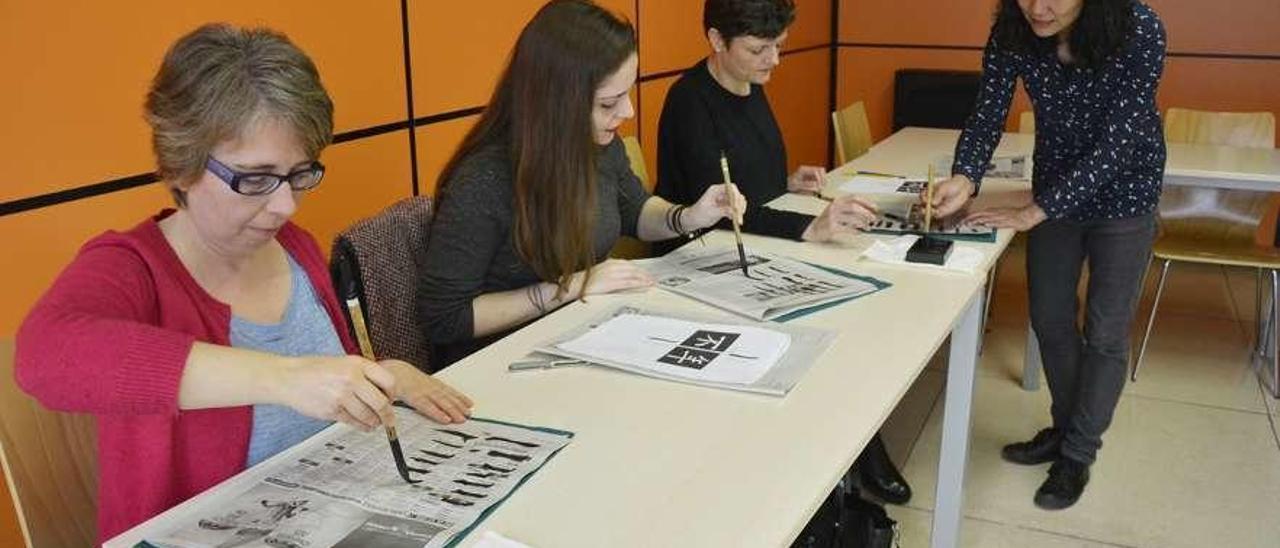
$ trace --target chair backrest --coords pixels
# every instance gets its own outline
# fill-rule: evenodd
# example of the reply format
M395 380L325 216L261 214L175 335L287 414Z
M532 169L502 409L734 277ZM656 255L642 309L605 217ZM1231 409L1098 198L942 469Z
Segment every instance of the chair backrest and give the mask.
M1207 246L1220 247L1224 246L1273 245L1276 224L1263 222L1265 218L1275 219L1275 215L1267 213L1279 207L1280 203L1271 193L1168 185L1163 189L1159 212L1162 235L1188 241L1202 242ZM1164 118L1166 140L1172 142L1247 147L1272 148L1275 143L1275 116L1269 112L1249 113L1211 112L1169 107Z
M648 177L646 162L641 146L637 138L633 136L625 136L623 141L632 171L636 174L646 189L652 192L655 184ZM650 245L638 239L624 236L618 240L610 252L610 257L625 259L638 259L648 257L650 253Z
M1217 112L1201 111L1174 107L1167 109L1164 120L1166 140L1170 142L1217 145L1254 148L1274 148L1276 140L1275 135L1276 122L1274 114L1267 112L1239 113L1235 112Z
M1019 133L1027 134L1031 134L1035 133L1035 125L1034 112L1030 111L1024 111L1020 113L1019 122Z
M93 546L97 541L96 504L97 478L96 428L92 416L49 411L21 390L15 382L13 370L13 341L0 341L0 453L6 481L14 502L24 539L28 547L74 547Z
M832 113L837 161L842 165L866 153L872 147L872 140L865 105L861 100Z
M418 296L417 277L418 265L427 244L432 216L432 203L430 197L418 196L401 200L373 216L356 223L335 237L331 258L331 272L341 301L346 299L346 289L353 284L360 300L374 353L379 358L391 358L403 360L427 372L433 372L429 359L430 348L417 308Z
M908 126L957 129L963 129L975 105L981 85L981 73L976 71L941 70L937 69L900 69L895 72L893 116L893 130L897 131Z

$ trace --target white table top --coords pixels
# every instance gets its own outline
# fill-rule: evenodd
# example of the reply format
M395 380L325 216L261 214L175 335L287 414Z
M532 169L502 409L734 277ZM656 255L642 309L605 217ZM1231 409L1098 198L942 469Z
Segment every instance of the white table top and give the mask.
M1245 148L1179 143L1168 143L1165 181L1169 184L1188 185L1270 191L1280 191L1280 149ZM849 164L859 169L875 170L915 177L924 177L929 161L937 155L953 153L959 130L909 127L899 131L872 147L868 153ZM1034 134L1005 133L995 154L1029 154L1034 148Z
M886 290L798 319L798 323L837 329L841 335L788 396L782 398L697 387L593 367L511 373L506 367L534 345L618 302L667 306L707 312L714 309L661 290L597 297L571 305L494 344L439 374L476 401L475 415L574 431L575 440L481 524L477 531L492 530L535 547L606 546L779 546L795 537L950 332L959 315L982 287L983 276L881 265L857 259L857 243L804 244L744 234L747 247L871 275L895 284ZM718 232L706 236L707 245L732 246L732 234ZM122 544L148 532L150 521L112 541ZM470 546L480 536L475 533L463 543ZM994 259L997 245L985 244ZM217 488L192 500L207 499Z
M536 546L775 546L787 544L795 537L950 332L952 323L981 286L981 277L883 266L858 260L848 245L798 245L789 241L744 235L745 246L872 275L895 284L890 289L796 320L803 324L839 329L841 336L785 399L659 381L600 368L583 368L512 374L505 367L528 348L614 302L623 301L707 311L708 307L663 291L595 298L569 307L489 347L441 375L479 401L476 414L575 431L575 440L481 526ZM732 236L718 232L707 237L708 245L731 245Z

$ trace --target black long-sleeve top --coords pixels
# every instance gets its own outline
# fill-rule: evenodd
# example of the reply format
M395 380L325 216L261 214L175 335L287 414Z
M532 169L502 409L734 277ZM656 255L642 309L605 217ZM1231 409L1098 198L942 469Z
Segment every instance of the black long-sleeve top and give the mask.
M784 142L762 86L752 84L749 96L732 94L713 79L704 59L684 72L668 91L659 121L658 152L658 178L654 193L674 203L694 203L708 187L723 182L719 153L724 150L729 163L731 178L750 203L744 213L743 229L753 233L799 240L814 217L808 215L762 207L768 202L787 192L788 166Z
M975 108L956 146L953 174L962 174L978 184L1002 132L1017 78L1021 78L1033 104L1036 123L1033 183L1034 199L1050 219L1086 220L1136 217L1154 211L1159 200L1167 150L1155 96L1165 58L1166 38L1162 23L1150 7L1134 1L1134 31L1120 50L1095 68L1062 63L1054 51L1032 54L1013 53L997 44L993 35L984 52L982 83Z
M432 345L433 367L444 367L497 340L514 329L475 339L472 301L481 294L517 289L541 281L529 265L520 258L514 243L513 177L510 153L506 147L489 145L464 159L440 193L428 243L418 262L418 308ZM636 236L640 213L649 196L631 170L621 139L615 139L611 144L601 148L597 166L594 248L597 261L604 260L620 235Z

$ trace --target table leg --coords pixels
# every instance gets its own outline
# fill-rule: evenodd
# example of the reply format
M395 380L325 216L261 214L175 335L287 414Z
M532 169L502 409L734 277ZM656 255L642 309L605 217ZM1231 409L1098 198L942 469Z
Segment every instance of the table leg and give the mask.
M1042 366L1037 336L1029 323L1028 325L1025 345L1024 366L1024 370L1022 380L1022 387L1027 391L1035 391L1039 389L1040 374Z
M939 462L935 509L932 527L931 544L933 548L958 546L963 505L963 485L969 449L970 419L983 308L984 294L980 289L971 300L953 328L950 341L941 448Z

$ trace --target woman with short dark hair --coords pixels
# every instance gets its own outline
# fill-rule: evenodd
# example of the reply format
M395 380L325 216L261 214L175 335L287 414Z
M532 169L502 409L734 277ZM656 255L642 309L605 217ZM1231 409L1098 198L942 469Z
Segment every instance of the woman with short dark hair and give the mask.
M703 24L711 53L684 72L667 93L659 123L657 194L677 202L691 199L722 178L719 160L722 152L728 159L733 180L752 205L745 213L742 229L756 234L806 241L828 241L840 234L851 234L875 219L875 206L851 195L840 196L818 216L773 209L762 205L788 192L819 193L825 181L825 169L804 164L789 174L785 144L763 88L780 62L781 49L796 13L793 0L709 0L704 3Z
M545 5L522 31L487 108L448 163L440 177L439 204L420 271L419 309L433 347L433 363L448 365L563 304L585 296L652 286L652 279L644 270L624 260L605 260L618 237L624 234L650 241L673 238L710 225L731 213L730 200L740 212L747 204L726 184L710 187L690 206L675 205L647 194L632 171L616 128L635 114L628 94L636 79L638 62L634 29L629 23L586 0L556 0Z
M1019 207L986 209L967 215L968 222L1028 231L1027 270L1031 321L1037 337L1052 399L1052 424L1029 441L1004 446L1003 458L1019 464L1055 463L1033 499L1043 509L1071 507L1082 494L1124 385L1128 359L1128 335L1155 234L1155 212L1159 199L1166 155L1162 127L1155 97L1165 58L1166 44L1163 26L1153 9L1136 0L1002 0L984 55L982 85L975 109L957 143L952 177L938 184L934 205L940 217L958 212L977 191L986 166L999 140L1017 80L1021 78L1034 106L1036 129L1032 201ZM1090 271L1083 335L1076 323L1078 304L1076 289L1086 260Z
M657 194L677 201L696 195L722 177L719 162L721 151L728 157L734 181L752 204L764 204L787 192L819 192L824 182L824 168L804 165L788 176L785 144L763 88L780 62L782 44L796 13L792 0L707 0L704 5L703 24L711 53L685 72L668 91L659 123ZM835 199L818 217L756 205L747 209L743 229L758 234L808 241L827 241L839 234L854 233L875 218L875 206L849 194ZM902 504L911 498L911 489L889 457L879 434L875 435L858 458L856 468L864 490L887 502Z
M124 232L108 232L88 242L26 317L16 336L16 378L21 387L51 409L95 415L98 441L98 517L100 541L112 537L311 436L336 420L367 430L394 420L389 401L399 398L438 422L462 422L472 402L404 361L367 361L356 354L321 252L310 234L290 222L303 193L318 186L325 171L318 154L331 142L333 106L310 59L284 36L269 30L206 25L178 40L166 55L147 96L146 109L160 176L178 205Z

